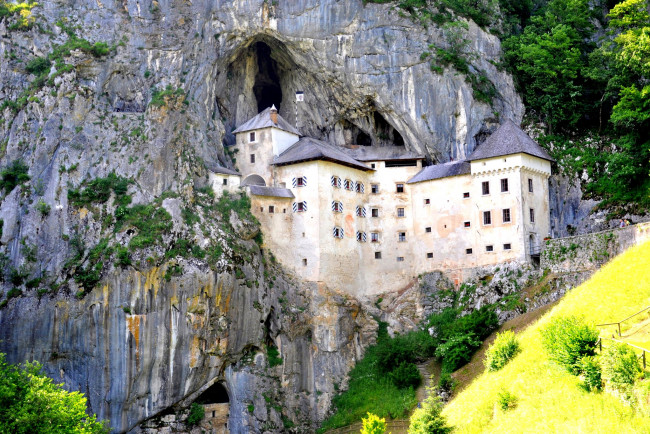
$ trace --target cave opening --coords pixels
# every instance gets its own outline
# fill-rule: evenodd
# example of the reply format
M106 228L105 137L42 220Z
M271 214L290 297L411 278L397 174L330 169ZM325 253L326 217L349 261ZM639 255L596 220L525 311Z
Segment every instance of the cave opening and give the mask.
M356 143L357 145L362 146L370 146L372 145L372 141L370 136L364 132L360 130L357 132Z
M256 75L253 90L257 103L258 113L273 105L279 110L282 102L282 91L279 78L279 69L277 63L271 56L272 50L270 46L263 42L259 41L254 44L254 48L257 58L258 71Z
M373 118L377 139L384 145L404 146L405 144L404 140L401 134L382 116L380 112L374 111Z
M204 391L195 401L196 403L204 405L213 404L229 403L229 398L228 393L225 387L221 382L217 382Z

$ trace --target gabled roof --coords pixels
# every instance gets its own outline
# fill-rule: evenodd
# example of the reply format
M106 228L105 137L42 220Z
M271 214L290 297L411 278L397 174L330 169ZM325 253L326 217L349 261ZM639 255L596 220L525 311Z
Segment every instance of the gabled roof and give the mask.
M506 120L494 133L487 138L483 144L479 145L467 159L468 161L472 161L520 153L524 153L550 161L554 161L552 157L538 144L533 140L518 126L512 120Z
M322 141L312 138L304 137L291 146L273 160L273 165L285 165L314 160L321 160L330 161L347 166L362 170L368 171L373 170L364 164L352 158L337 147Z
M286 188L272 187L261 186L255 185L249 185L249 187L251 194L261 196L291 198L295 197L292 191Z
M212 162L205 162L205 167L212 172L215 173L231 175L242 176L241 173L238 172L232 169L227 168L220 166L216 163Z
M254 130L270 127L276 128L298 135L300 135L299 131L278 114L277 118L278 122L274 123L271 119L270 115L271 107L269 107L261 112L257 115L244 123L234 130L233 134Z
M407 150L402 146L387 146L383 147L369 146L361 146L354 149L349 149L343 148L346 153L358 161L386 161L403 160L424 159L422 155Z
M457 161L434 165L425 167L411 179L406 182L410 184L425 181L438 179L466 174L470 174L470 162L464 161Z

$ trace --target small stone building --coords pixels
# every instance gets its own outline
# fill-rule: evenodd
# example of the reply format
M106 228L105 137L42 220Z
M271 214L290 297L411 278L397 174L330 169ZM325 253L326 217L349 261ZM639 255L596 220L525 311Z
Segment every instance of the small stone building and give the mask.
M204 432L212 434L227 434L230 432L228 426L229 412L230 408L228 392L222 383L216 383L211 386L198 397L195 402L202 405L206 414L200 424L200 427Z

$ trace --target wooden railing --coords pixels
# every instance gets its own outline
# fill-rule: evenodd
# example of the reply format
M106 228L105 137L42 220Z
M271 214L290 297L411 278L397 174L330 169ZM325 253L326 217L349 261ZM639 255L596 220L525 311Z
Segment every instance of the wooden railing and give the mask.
M649 306L637 312L622 320L618 322L609 323L601 324L597 324L596 327L600 327L612 325L617 325L618 327L618 336L620 337L622 336L621 329L621 324L626 321L637 315L646 311L650 309L650 306Z
M601 338L603 337L599 338L596 344L599 348L599 349L602 354L602 341L603 339L625 344L634 348L641 350L641 356L637 357L641 362L645 371L646 367L646 352L649 352L650 350L646 349L630 343L612 338Z

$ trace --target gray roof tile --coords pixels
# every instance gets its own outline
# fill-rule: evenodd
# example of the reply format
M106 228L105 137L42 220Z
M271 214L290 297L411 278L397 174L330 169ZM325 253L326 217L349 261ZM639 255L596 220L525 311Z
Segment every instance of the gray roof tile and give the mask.
M414 152L406 150L404 146L389 146L383 147L367 146L369 147L361 146L355 149L343 148L341 149L349 155L359 161L388 161L395 160L418 159L423 159L423 156Z
M253 195L273 197L291 198L295 197L292 191L286 188L272 187L261 186L255 185L249 185L248 187Z
M477 147L467 160L472 161L520 153L524 153L538 157L550 161L554 161L552 157L538 144L533 140L518 126L512 121L508 119L490 136L486 139L484 143Z
M299 131L278 114L278 124L271 121L270 114L271 108L269 107L261 112L257 115L246 122L233 131L233 134L270 127L276 128L298 135L300 135Z
M344 165L366 171L373 170L364 164L356 160L345 153L339 148L328 143L315 139L307 137L303 137L298 141L273 160L273 165L284 165L313 160L321 160L332 161Z
M466 161L455 161L446 163L428 166L424 168L406 183L410 184L425 181L438 179L466 174L470 174L470 163Z
M242 176L241 173L238 172L232 169L227 168L220 166L216 163L212 162L206 162L205 165L206 168L214 173Z

